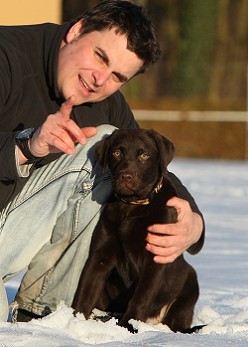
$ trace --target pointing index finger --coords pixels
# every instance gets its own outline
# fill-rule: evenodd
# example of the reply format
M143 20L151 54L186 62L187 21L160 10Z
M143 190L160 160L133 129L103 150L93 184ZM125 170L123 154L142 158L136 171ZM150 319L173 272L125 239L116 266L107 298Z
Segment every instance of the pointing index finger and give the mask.
M59 111L64 118L69 118L70 116L70 114L72 110L72 108L75 102L75 96L71 95L73 96L71 96L67 99L65 101L61 106Z

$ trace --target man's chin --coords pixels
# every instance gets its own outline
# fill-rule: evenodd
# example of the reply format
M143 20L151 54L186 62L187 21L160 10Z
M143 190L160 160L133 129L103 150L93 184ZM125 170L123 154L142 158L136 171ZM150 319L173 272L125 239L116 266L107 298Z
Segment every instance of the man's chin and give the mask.
M76 100L75 101L74 105L77 106L83 104L92 103L96 103L104 100L110 95L104 96L102 96L90 95L87 97L82 97L82 95L77 95L76 93L74 94L72 93L71 95L75 95ZM70 96L69 94L68 98Z
M76 98L75 105L78 105L90 103L94 103L104 100L104 98L100 99L101 98L88 97L90 98Z

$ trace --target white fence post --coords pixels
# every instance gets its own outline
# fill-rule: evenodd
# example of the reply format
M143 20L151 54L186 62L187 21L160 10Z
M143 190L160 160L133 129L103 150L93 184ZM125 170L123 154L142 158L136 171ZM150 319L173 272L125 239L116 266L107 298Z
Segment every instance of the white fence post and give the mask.
M247 89L246 106L246 126L245 143L245 159L248 159L248 64L247 66Z

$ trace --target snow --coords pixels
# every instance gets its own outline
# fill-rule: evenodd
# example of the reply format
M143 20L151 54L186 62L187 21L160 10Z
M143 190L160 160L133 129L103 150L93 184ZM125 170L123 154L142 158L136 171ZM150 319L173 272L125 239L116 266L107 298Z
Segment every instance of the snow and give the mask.
M201 293L195 309L194 324L208 324L200 332L189 335L171 332L166 326L160 325L154 326L135 321L131 322L140 331L136 334L131 334L127 330L116 325L116 321L112 319L105 323L93 320L86 321L81 313L74 318L71 309L61 303L56 312L42 319L24 323L0 323L0 347L34 346L45 347L73 347L80 346L87 347L91 346L116 347L159 347L163 346L174 347L210 346L215 347L242 346L247 347L248 343L248 218L248 161L235 161L176 159L170 166L170 170L176 173L192 193L205 216L206 226L206 240L204 248L199 254L194 256L186 255L187 259L195 268L198 274ZM17 277L6 285L10 302L14 295L21 277Z

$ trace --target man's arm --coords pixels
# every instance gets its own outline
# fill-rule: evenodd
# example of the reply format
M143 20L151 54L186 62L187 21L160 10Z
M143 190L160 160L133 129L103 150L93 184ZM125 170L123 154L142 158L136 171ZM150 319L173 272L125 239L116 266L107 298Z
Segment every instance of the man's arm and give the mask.
M147 242L146 249L154 254L154 261L160 263L169 263L173 261L186 250L191 254L195 254L199 252L203 246L205 230L204 219L193 198L177 177L171 173L169 175L178 192L178 197L174 197L167 202L167 206L172 206L177 210L178 220L176 224L167 224L163 225L161 224L151 225L148 229L148 234L146 240Z
M178 195L178 197L187 201L190 205L195 220L196 234L198 229L198 237L195 237L198 239L197 242L192 243L192 245L186 250L191 254L195 254L199 252L202 248L204 243L205 235L205 225L204 218L196 203L194 199L187 189L182 183L177 176L176 177L173 173L169 172L169 176L173 183L176 188Z

